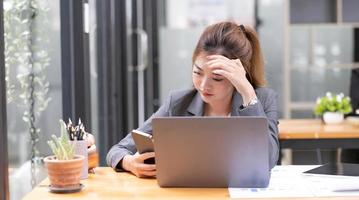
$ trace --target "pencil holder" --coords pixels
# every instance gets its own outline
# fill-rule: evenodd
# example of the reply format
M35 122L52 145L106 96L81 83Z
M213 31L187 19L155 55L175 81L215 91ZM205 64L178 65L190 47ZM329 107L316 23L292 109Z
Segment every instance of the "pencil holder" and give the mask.
M87 142L84 140L78 140L76 141L70 141L74 144L75 150L75 154L77 155L81 155L85 157L82 168L81 177L79 178L84 179L88 178L88 157L87 146Z

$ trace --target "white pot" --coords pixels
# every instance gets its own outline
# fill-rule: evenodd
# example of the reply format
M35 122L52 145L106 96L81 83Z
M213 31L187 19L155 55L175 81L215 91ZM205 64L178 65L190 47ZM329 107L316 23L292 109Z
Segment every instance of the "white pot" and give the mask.
M326 124L338 124L342 122L343 122L344 118L344 114L339 112L325 112L323 116L323 119Z

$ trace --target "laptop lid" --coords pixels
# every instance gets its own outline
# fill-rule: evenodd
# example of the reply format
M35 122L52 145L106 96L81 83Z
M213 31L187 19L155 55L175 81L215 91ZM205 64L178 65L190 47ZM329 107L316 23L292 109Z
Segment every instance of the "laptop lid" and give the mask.
M154 118L153 123L154 149L155 147L157 175L158 184L162 187L266 187L269 182L268 146L267 119L262 117L168 117L166 118Z

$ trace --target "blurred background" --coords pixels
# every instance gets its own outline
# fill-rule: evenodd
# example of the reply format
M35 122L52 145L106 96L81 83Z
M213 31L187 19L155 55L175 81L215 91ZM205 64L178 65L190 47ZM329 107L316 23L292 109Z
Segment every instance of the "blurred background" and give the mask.
M7 101L7 140L9 164L10 199L20 199L47 175L41 167L41 158L52 153L46 142L52 134L59 135L59 119L76 121L80 118L84 122L86 130L94 134L100 158L100 165L105 167L105 157L111 146L119 141L132 129L137 127L157 109L171 90L191 87L191 57L198 38L206 26L221 21L234 21L240 24L251 26L257 30L265 57L265 71L269 87L278 92L279 117L283 119L299 119L314 118L313 110L317 97L325 95L328 91L349 96L355 88L351 83L352 76L359 67L359 1L352 0L172 0L3 0L5 55L5 74ZM292 150L283 150L282 164L317 164L318 150ZM324 163L336 160L336 150L321 149L320 154Z

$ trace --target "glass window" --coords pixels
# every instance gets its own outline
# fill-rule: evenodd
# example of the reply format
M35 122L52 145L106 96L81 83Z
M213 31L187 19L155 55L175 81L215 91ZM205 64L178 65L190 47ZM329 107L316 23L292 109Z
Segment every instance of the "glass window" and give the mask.
M353 62L354 49L353 48L354 41L353 40L353 28L348 26L349 27L324 27L315 29L315 33L314 52L313 50L314 58L314 64L320 65L345 63L346 64Z
M290 58L290 63L294 65L294 67L296 66L300 66L300 68L305 68L308 66L309 62L310 51L309 46L310 45L309 40L310 35L308 27L292 27L290 33L290 41L291 45Z
M265 68L266 76L268 83L268 87L274 89L278 94L278 108L279 116L282 117L283 107L283 80L282 76L283 72L283 51L284 35L283 31L284 27L284 5L283 0L267 1L261 0L263 1L258 1L258 16L261 22L260 26L258 28L258 33L261 44L262 49L265 63ZM272 12L275 10L277 12Z
M291 95L292 101L297 102L315 102L318 96L324 96L327 91L329 91L336 94L343 93L346 95L349 95L349 89L350 81L351 69L341 69L337 68L327 69L323 67L316 67L318 68L313 68L295 69L291 71Z
M353 31L351 27L329 26L318 27L304 25L291 28L290 36L291 40L290 43L291 80L291 101L296 104L304 103L308 105L304 110L311 111L318 96L324 96L327 91L334 93L343 93L349 95L351 68L353 61ZM305 118L310 118L314 116L307 114ZM307 104L309 102L312 104Z
M59 1L38 0L34 1L24 0L4 0L4 29L5 51L7 102L7 111L8 143L10 199L21 199L27 192L31 191L32 187L44 178L46 174L41 162L41 157L51 154L47 142L52 134L57 134L58 121L62 115L62 102L61 69L60 26Z

